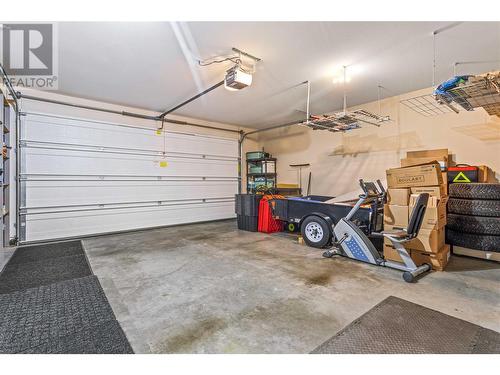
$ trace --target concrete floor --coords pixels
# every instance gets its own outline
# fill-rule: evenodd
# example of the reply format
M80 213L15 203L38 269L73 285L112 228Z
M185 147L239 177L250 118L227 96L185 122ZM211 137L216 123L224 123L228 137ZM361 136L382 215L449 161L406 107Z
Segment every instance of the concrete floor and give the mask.
M98 276L112 306L136 353L307 353L388 296L393 295L500 332L500 264L453 256L446 272L432 272L414 284L406 284L398 271L372 266L342 258L326 259L321 256L321 251L297 244L294 235L253 233L237 230L235 221L222 221L91 238L83 242L94 272Z
M6 248L0 247L0 271L2 271L4 267L15 251L16 248L14 247L10 248Z

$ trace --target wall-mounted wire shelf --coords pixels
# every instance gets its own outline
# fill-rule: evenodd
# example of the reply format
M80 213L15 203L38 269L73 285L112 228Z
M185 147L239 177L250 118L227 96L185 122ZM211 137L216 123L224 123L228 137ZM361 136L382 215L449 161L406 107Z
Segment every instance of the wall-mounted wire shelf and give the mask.
M360 109L352 111L339 112L329 115L312 115L309 121L305 121L301 124L307 126L315 130L327 130L333 132L344 132L346 131L360 128L362 124L368 124L376 126L379 126L383 123L390 121L389 116L380 116L365 110Z

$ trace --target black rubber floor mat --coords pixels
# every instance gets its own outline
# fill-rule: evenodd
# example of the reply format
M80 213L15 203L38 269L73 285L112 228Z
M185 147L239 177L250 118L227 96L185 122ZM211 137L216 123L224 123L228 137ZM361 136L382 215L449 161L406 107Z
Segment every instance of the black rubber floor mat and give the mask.
M471 323L402 299L391 296L386 299L350 324L334 336L318 347L311 353L326 354L415 354L419 353L438 354L500 353L500 334Z
M84 255L84 252L81 241L77 241L61 242L49 244L28 246L17 248L9 261L9 264L16 264L35 261L40 261L53 258L78 255Z
M57 340L84 330L96 325L115 321L115 317L96 276L89 276L12 293L0 295L0 353L16 353L44 345L48 348L53 348ZM85 336L91 333L82 333L83 337L81 341L86 341Z
M89 266L85 255L74 255L47 259L39 261L29 262L16 264L16 263L8 263L0 275L0 294L9 293L26 289L63 281L93 275Z
M31 348L23 352L26 354L133 354L133 351L122 329L117 321L112 321L101 324L91 326L73 334L69 334L56 340L51 340L36 347Z

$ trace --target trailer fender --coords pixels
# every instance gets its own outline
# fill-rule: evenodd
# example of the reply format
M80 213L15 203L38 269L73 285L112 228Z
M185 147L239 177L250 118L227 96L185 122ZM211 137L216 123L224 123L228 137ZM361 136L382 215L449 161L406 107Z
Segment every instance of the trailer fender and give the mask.
M333 232L333 228L335 224L331 217L323 213L318 212L314 212L306 215L301 218L299 225L301 225L304 220L308 217L313 216L317 216L325 220L329 225L332 229L332 234Z

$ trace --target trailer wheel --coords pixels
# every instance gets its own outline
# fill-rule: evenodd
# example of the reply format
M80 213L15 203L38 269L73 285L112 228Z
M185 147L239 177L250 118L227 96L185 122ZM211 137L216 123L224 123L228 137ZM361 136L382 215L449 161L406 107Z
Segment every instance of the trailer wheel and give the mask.
M322 248L326 246L330 241L332 235L332 231L327 222L323 219L317 216L309 216L302 222L301 227L301 233L303 238L305 242L308 246L318 248Z

